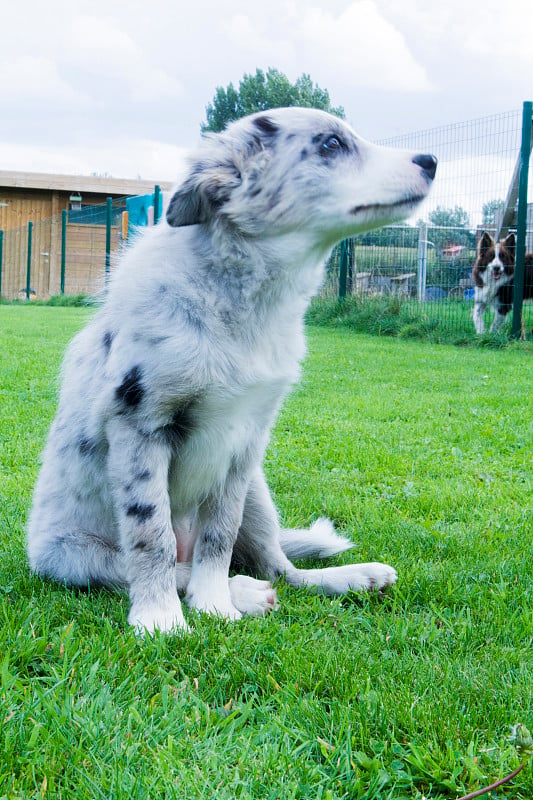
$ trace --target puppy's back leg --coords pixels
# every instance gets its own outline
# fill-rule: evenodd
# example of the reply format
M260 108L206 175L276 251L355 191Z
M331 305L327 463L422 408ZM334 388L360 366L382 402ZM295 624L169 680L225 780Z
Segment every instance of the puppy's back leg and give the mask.
M121 548L91 533L73 532L53 532L30 536L28 543L28 554L31 569L38 574L73 586L85 586L92 584L114 587L123 587L127 585L125 564Z
M329 595L343 594L351 590L357 591L384 587L395 582L397 578L395 570L388 565L375 562L320 569L299 569L294 566L283 551L280 542L280 531L278 517L264 478L261 472L257 472L250 485L246 500L242 523L236 545L236 558L253 565L270 580L283 575L288 583L296 587L305 586Z
M82 445L59 435L58 425L54 423L44 455L43 465L35 489L33 503L27 527L27 553L31 569L38 574L70 585L85 586L89 583L110 586L124 586L126 582L125 563L118 543L111 496L105 491L104 462L96 447L89 448L84 438Z

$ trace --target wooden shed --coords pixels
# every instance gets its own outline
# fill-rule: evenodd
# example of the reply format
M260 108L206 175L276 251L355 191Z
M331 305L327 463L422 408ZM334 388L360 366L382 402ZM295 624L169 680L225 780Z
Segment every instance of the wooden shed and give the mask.
M38 296L45 298L60 291L61 243L61 225L62 211L67 210L67 255L65 289L66 293L92 292L100 288L105 266L105 248L106 230L103 210L108 197L112 197L115 213L112 234L112 249L117 248L119 241L119 216L127 197L154 192L155 181L31 173L0 170L0 229L3 233L2 276L1 297L14 298L26 284L28 241L28 223L33 222L31 253L31 286ZM165 192L173 185L168 182L157 182Z

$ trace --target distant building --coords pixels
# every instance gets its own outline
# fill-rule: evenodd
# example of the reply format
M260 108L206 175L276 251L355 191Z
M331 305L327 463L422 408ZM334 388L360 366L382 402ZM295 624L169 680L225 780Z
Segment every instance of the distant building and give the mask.
M0 170L0 231L4 232L2 268L2 297L14 298L25 285L27 257L27 230L29 221L33 222L33 232L31 258L31 285L37 296L47 297L60 291L61 219L63 209L67 211L67 263L65 289L67 293L90 292L97 290L102 279L105 256L105 236L106 198L113 198L112 248L116 248L119 242L120 220L126 198L153 192L156 181L31 173ZM169 191L173 185L168 182L157 182L163 191Z

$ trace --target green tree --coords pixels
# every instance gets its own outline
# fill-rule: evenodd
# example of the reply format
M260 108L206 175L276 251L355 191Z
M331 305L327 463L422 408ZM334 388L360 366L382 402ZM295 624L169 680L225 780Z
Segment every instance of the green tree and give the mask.
M482 225L488 227L494 227L499 216L499 212L503 210L505 203L503 199L493 199L483 204L482 211Z
M217 87L213 101L206 106L206 121L201 126L202 132L220 132L230 122L252 113L268 109L289 106L312 107L324 110L343 118L345 116L343 107L332 107L328 91L313 83L309 75L303 73L293 85L284 74L275 68L269 68L265 74L261 69L257 69L255 75L245 74L237 91L231 82L227 88Z
M458 206L451 208L437 206L434 210L429 213L428 217L431 224L439 227L460 228L469 228L470 224L468 213L462 207Z
M433 227L429 236L435 246L438 253L441 253L445 247L453 245L462 245L465 247L471 248L475 246L475 236L470 229L470 222L468 212L460 206L456 206L452 208L437 206L434 210L429 213L428 218L430 223Z

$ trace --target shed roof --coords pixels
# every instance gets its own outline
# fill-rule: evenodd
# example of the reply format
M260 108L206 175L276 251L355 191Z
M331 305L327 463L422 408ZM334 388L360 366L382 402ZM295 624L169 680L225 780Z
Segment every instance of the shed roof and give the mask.
M30 189L87 193L98 193L103 195L134 196L153 192L155 183L159 184L162 190L171 190L173 182L163 181L154 181L91 176L67 175L0 170L0 188L9 188Z

